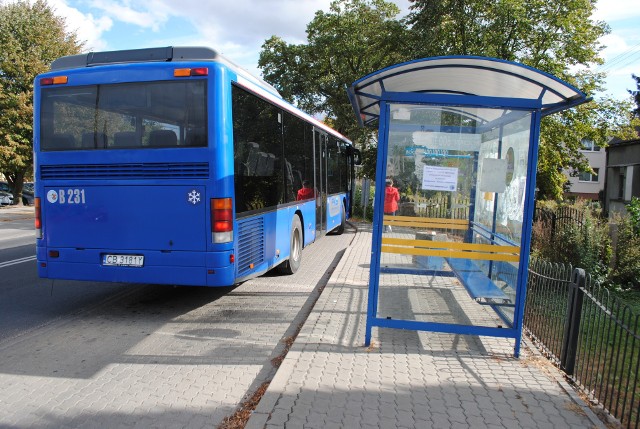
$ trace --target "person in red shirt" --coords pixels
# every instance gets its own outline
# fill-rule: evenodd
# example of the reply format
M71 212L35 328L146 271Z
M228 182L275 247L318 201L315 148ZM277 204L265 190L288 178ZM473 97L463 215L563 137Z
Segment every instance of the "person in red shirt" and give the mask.
M303 187L298 191L297 196L297 200L299 201L303 200L312 199L315 197L315 193L313 188L310 187L310 183L309 180L304 180L302 184Z
M399 190L393 186L393 180L389 178L386 181L385 193L384 206L384 214L387 215L395 216L396 212L398 209L398 202L400 199ZM384 231L391 232L391 226L385 225Z

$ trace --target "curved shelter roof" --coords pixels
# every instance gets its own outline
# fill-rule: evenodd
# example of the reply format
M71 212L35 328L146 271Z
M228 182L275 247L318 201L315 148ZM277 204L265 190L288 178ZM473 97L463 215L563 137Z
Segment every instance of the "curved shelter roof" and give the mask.
M381 70L357 80L348 89L348 94L361 126L371 124L380 116L380 101L407 101L407 93L433 96L433 103L456 104L457 97L464 96L477 97L460 99L462 105L473 104L477 106L534 109L540 108L543 116L590 101L586 94L558 78L534 68L517 63L492 58L465 56L449 56L428 58L400 64ZM425 101L425 97L412 97L416 102Z

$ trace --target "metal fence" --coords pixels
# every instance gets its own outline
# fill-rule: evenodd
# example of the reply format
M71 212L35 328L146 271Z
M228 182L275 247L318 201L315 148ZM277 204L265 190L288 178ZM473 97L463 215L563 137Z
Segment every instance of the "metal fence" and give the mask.
M639 382L640 356L639 315L634 313L628 305L595 282L581 269L574 269L570 266L533 260L530 266L524 322L526 332L552 361L564 371L592 402L599 404L627 428L639 428L640 388Z
M564 206L566 207L559 207L553 210L544 208L536 208L534 212L534 221L544 222L551 230L551 235L555 235L556 230L570 226L577 226L582 227L584 220L584 211L574 207Z

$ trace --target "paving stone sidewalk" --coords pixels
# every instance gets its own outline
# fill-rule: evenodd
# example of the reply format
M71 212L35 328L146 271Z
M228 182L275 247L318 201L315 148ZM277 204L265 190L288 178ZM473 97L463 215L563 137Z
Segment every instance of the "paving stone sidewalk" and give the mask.
M520 359L513 358L513 340L374 328L372 347L364 347L371 237L371 231L359 224L359 232L342 258L297 338L246 427L250 429L265 428L598 428L605 427L587 406L542 357L524 343ZM427 310L433 312L438 309L427 303ZM412 302L418 308L425 304Z

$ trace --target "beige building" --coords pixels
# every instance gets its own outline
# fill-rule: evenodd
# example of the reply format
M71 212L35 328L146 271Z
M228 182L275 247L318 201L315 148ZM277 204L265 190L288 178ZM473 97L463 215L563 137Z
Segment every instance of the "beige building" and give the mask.
M595 174L585 173L580 173L578 176L572 177L567 170L565 173L570 183L569 191L565 193L565 198L575 197L593 201L599 201L601 193L605 188L606 152L604 149L597 146L592 142L584 139L582 153L587 159Z

